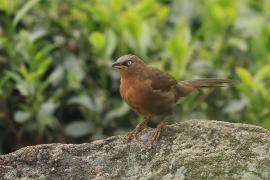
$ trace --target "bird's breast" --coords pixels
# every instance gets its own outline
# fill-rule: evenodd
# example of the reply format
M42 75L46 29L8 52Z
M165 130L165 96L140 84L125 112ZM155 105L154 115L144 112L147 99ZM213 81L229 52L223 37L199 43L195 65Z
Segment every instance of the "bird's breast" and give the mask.
M147 114L147 112L145 112L144 101L146 101L148 97L147 98L148 90L147 90L145 82L139 81L137 79L133 78L131 79L121 79L120 92L120 93L122 97L126 102L126 103L130 105L132 109L133 109L140 114Z
M131 108L141 115L150 117L152 116L159 115L171 110L173 103L174 105L173 98L170 94L155 92L151 87L151 81L146 79L147 80L141 80L134 78L121 78L120 91L120 93L122 97Z

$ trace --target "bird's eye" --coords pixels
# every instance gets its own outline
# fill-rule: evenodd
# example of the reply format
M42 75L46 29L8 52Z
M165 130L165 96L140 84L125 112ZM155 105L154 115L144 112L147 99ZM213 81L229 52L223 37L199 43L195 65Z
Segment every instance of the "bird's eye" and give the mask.
M129 67L132 63L132 61L130 59L128 62L127 60L127 64Z

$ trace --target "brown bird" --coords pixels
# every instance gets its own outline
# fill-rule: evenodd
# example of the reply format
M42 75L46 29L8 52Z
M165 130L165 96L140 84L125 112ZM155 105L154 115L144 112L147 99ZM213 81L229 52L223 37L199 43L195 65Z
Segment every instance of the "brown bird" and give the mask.
M121 78L120 89L120 93L122 97L129 106L136 112L144 117L143 122L139 123L134 130L129 133L126 137L126 142L130 141L135 137L142 131L149 120L154 116L163 115L164 118L168 115L172 113L174 106L176 105L180 98L185 96L197 89L203 87L221 87L227 84L231 84L237 82L236 80L222 79L196 79L192 80L178 81L167 73L146 64L138 57L129 53L128 55L124 55L117 59L115 63L111 67L119 69ZM158 140L162 129L164 126L163 120L155 130L151 140L152 143L157 140Z

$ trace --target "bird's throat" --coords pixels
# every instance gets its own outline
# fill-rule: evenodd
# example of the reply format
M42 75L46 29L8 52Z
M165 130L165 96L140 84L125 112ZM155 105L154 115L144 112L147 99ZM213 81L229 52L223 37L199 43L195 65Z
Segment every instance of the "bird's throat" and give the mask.
M124 79L122 78L127 79L128 79L133 77L132 73L126 70L119 69L121 70L119 70L121 78Z

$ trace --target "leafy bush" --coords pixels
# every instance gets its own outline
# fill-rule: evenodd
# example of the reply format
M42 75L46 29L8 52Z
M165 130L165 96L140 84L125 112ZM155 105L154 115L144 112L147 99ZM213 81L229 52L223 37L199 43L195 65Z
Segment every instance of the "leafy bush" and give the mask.
M25 145L32 144L55 142L83 142L111 135L122 133L133 127L140 120L121 99L118 92L119 74L109 66L115 59L124 54L133 53L144 59L147 63L167 71L179 80L203 77L214 77L238 79L242 82L233 87L222 89L208 89L197 92L183 99L180 106L177 106L174 119L179 120L193 118L225 120L235 122L244 122L257 124L270 129L270 94L269 90L270 78L270 26L268 22L270 15L269 11L270 3L266 0L259 1L253 0L211 0L207 1L189 0L178 1L150 0L127 1L121 0L94 0L60 1L30 0L25 2L14 0L0 0L0 135L0 152L5 153Z

